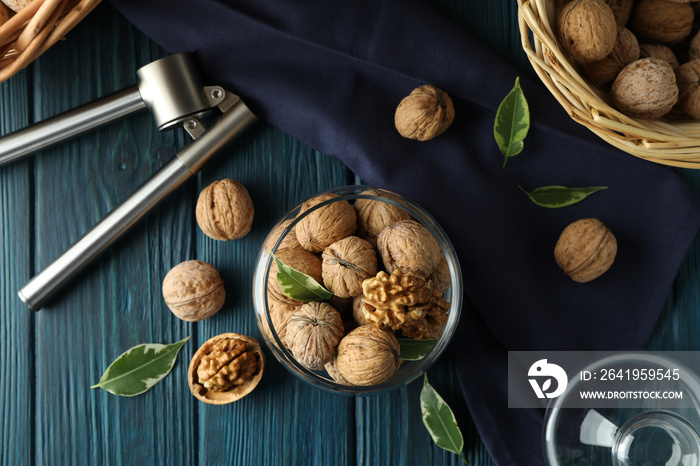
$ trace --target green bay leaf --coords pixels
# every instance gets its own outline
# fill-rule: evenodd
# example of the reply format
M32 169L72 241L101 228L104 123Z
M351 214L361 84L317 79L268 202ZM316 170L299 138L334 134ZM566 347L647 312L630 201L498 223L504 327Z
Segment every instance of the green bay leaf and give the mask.
M524 192L525 192L532 202L543 207L550 208L559 208L578 203L587 197L596 192L607 189L607 186L599 186L576 188L571 188L554 185L550 186L541 187L529 192L520 186L517 186Z
M517 77L513 88L503 100L499 106L496 116L494 126L494 137L498 146L505 158L503 164L504 168L508 159L518 154L523 150L524 142L530 127L530 120L529 105L519 84L519 77Z
M407 360L418 360L423 359L435 346L438 340L432 339L419 339L419 340L407 338L398 338L400 349L400 359Z
M282 292L288 297L294 300L302 302L319 301L325 301L329 299L333 296L330 292L310 276L284 264L272 253L270 253L278 268L276 278L278 284Z
M137 345L124 352L111 363L102 376L99 382L89 388L101 388L115 395L132 397L144 393L161 380L170 372L183 345L189 340L189 336L182 340L168 345L151 343Z
M428 383L427 372L424 376L424 384L420 396L423 423L437 446L460 456L464 459L462 452L464 445L463 436L456 421L454 414L449 406L433 387Z

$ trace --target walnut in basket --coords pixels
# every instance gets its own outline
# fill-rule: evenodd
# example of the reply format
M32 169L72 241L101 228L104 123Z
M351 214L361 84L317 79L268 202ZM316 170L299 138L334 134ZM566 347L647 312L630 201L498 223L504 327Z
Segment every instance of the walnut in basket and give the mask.
M574 0L564 5L557 18L557 31L560 39L565 48L575 60L582 63L595 61L604 59L613 49L617 35L617 23L610 6L601 0Z
M678 70L679 102L681 109L689 116L696 119L700 119L700 59L696 59L680 66Z
M666 0L641 0L636 3L630 22L630 28L637 34L638 38L645 38L653 42L668 44L674 44L680 42L690 35L693 27L694 11L690 3L676 3Z
M665 61L655 58L644 58L635 61L625 67L620 73L612 85L611 92L613 100L619 109L629 116L645 119L652 119L660 117L668 113L677 102L679 92L674 71L670 64Z
M640 47L635 35L627 28L619 27L617 33L617 38L612 51L604 59L592 62L581 64L581 70L591 80L598 83L605 83L612 82L626 65L639 58L640 54Z

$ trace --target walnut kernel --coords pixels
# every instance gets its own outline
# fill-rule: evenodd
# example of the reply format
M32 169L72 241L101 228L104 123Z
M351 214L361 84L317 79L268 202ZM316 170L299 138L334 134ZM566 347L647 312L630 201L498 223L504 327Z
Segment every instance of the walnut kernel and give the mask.
M248 234L251 228L254 215L254 208L252 200L246 188L240 182L228 179L214 181L200 193L196 206L196 220L204 234L215 240L231 240L238 239Z
M262 376L264 367L264 356L258 343L254 338L234 333L226 333L212 338L204 343L193 356L188 371L188 381L191 393L198 399L206 403L218 405L234 402L250 393L257 385Z
M617 252L617 244L615 236L600 220L590 218L577 221L567 226L561 234L554 251L556 262L563 271L575 281L581 283L588 282L604 274L613 263Z
M378 237L378 248L387 272L391 273L396 268L400 269L405 275L417 275L427 278L432 274L443 257L441 248L437 241L423 225L413 220L403 220L389 225L383 229Z
M325 248L336 241L355 233L357 227L355 209L345 200L340 200L328 204L314 210L303 217L295 226L296 238L304 249L313 253L322 253ZM327 193L309 199L301 206L300 216L322 202L338 198L337 194Z
M336 361L336 368L345 380L354 385L367 386L379 384L390 379L400 365L401 361L399 357L400 349L398 341L392 333L379 329L372 325L364 325L355 329L342 338L338 346L338 351Z
M601 60L611 53L615 43L617 32L617 24L616 19L609 5L601 0L573 0L565 5L560 12L557 19L557 30L561 41L565 48L575 60L583 63Z
M395 126L397 130L403 137L420 141L427 141L441 134L452 124L455 114L452 100L447 93L432 85L424 85L415 89L399 103L395 113Z
M329 245L322 254L322 270L323 282L327 289L336 296L344 298L358 295L362 293L362 281L374 276L378 271L377 256L371 244L367 241L356 236L349 236Z
M447 320L449 308L449 303L441 297L441 293L422 277L411 275L403 275L397 268L390 276L384 272L380 272L373 278L363 281L363 295L361 309L364 319L378 327L386 330L399 331L404 337L417 339L426 338L438 338Z
M644 58L635 61L626 66L620 73L612 85L611 91L613 100L620 110L629 116L647 119L657 118L664 115L670 111L678 100L678 88L674 71L669 63L656 58Z
M199 321L210 317L217 313L223 306L225 299L224 283L216 269L210 264L195 260L189 260L181 263L171 269L163 280L162 291L165 303L175 316L189 322Z
M344 333L343 321L340 315L329 303L319 302L311 302L303 305L291 316L287 324L287 330L286 339L287 345L294 356L302 365L312 370L322 370L326 364L332 359L338 344Z

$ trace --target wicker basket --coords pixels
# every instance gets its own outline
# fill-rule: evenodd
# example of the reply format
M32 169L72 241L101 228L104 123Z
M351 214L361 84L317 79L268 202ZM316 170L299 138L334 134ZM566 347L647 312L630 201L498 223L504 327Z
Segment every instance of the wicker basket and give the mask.
M555 31L557 7L555 0L518 0L519 26L522 38L522 46L538 76L571 117L575 121L587 127L604 140L616 147L635 156L661 164L689 168L700 168L700 121L678 114L670 114L660 119L646 120L627 117L613 107L607 90L584 79L566 54L560 50Z
M101 0L32 0L29 4L0 27L0 82L4 81L25 67L61 39L98 4Z

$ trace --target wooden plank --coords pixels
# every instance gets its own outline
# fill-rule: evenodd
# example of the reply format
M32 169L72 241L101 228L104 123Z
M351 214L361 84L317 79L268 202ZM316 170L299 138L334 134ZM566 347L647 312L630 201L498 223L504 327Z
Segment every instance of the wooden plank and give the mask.
M132 398L119 398L101 390L89 390L112 360L128 348L144 342L170 343L191 334L191 326L174 318L161 301L160 282L172 262L190 255L193 245L190 194L194 179L82 274L37 315L36 344L37 464L192 464L195 460L192 403L185 381L187 358L182 356L170 375L146 394ZM37 157L36 184L37 189L36 256L37 269L46 265L154 172L184 143L183 132L160 135L147 112L44 152ZM35 112L39 120L135 83L135 68L165 55L114 13L109 4L103 3L66 38L35 63Z
M3 370L3 380L0 391L0 464L31 464L33 456L33 411L34 399L30 388L34 386L34 315L18 298L16 291L31 274L32 250L27 238L31 238L33 186L32 182L33 164L32 160L23 160L0 168L0 210L3 214L0 225L0 366ZM0 130L3 135L26 126L30 116L29 91L29 77L26 72L22 72L0 85Z
M283 214L300 202L319 191L352 183L353 179L343 164L301 145L283 133L261 123L201 172L200 190L216 179L233 178L245 184L255 204L255 214L252 230L246 237L230 242L214 241L197 230L197 257L216 266L226 281L227 301L223 310L200 326L199 342L225 332L237 332L253 336L263 343L255 321L251 293L253 269L259 250L269 231ZM315 464L354 465L354 413L353 398L328 394L301 381L280 365L265 346L267 366L261 383L251 395L227 407L199 406L199 449L203 464L248 464L251 460L267 465Z

